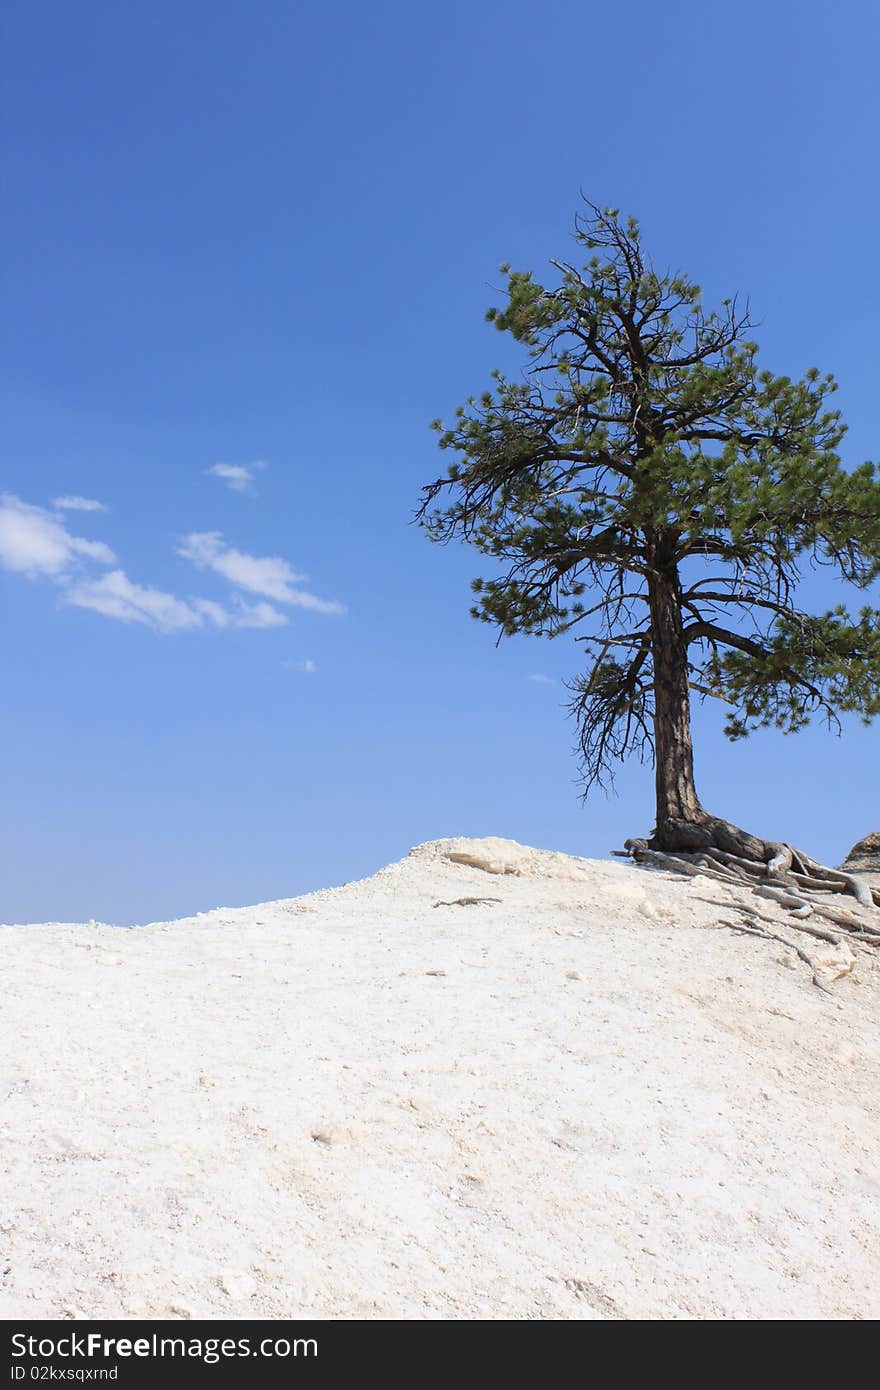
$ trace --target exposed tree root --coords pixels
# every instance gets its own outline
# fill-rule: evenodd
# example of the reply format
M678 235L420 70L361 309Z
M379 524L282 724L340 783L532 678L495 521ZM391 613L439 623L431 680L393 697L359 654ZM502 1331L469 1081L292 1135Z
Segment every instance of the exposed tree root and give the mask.
M838 944L841 936L803 925L805 918L817 916L831 922L848 937L870 946L880 946L880 888L874 888L860 876L825 866L804 853L782 843L762 840L723 820L706 816L700 823L669 820L649 839L629 839L624 852L640 863L686 875L712 877L731 886L746 888L786 909L800 930ZM853 911L830 901L838 895L849 895L856 901Z
M820 978L816 963L803 949L780 934L768 930L753 919L746 917L739 922L723 923L736 933L757 936L763 939L773 940L794 951L798 958L807 965L811 972L812 984L826 994L832 995L832 992Z

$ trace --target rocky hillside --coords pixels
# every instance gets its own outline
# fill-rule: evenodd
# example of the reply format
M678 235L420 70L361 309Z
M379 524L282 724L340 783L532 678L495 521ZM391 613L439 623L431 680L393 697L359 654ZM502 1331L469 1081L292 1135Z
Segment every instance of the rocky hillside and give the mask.
M391 1319L860 1319L880 1316L880 1096L880 972L877 954L858 946L854 968L835 978L833 949L797 938L777 908L779 940L740 935L739 891L717 882L527 849L507 841L442 841L422 846L367 880L309 896L129 930L60 924L3 928L1 1209L3 1213L2 1317L250 1316Z

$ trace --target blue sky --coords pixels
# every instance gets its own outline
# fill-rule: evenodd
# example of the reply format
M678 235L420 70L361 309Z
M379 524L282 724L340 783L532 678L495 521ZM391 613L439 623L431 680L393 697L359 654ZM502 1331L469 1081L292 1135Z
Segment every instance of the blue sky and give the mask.
M519 358L483 319L503 260L542 274L550 256L566 256L579 191L638 216L657 263L688 270L712 301L736 290L750 298L765 366L793 375L814 363L839 377L848 464L876 456L878 9L867 3L566 3L304 4L267 0L61 6L42 0L9 0L3 34L5 213L2 396L6 568L2 573L3 919L142 921L294 894L363 875L429 837L493 834L595 856L652 826L651 771L627 767L613 797L580 804L561 680L578 665L575 647L521 639L502 644L466 615L478 555L431 546L411 521L420 488L444 465L428 425ZM880 819L876 792L879 731L848 720L843 740L818 729L727 745L716 711L697 713L697 773L704 804L757 832L790 839L832 862Z

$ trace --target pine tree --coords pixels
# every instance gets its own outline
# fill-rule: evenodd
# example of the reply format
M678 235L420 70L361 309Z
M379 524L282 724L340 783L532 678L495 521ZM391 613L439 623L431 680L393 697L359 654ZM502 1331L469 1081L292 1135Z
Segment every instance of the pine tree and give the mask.
M828 402L836 382L813 368L799 381L760 369L748 314L734 298L707 312L698 287L684 275L660 274L643 252L638 224L588 203L574 230L586 264L553 261L559 282L551 289L506 265L507 302L486 316L527 349L527 370L516 381L496 371L492 389L462 405L449 428L436 421L440 447L456 455L446 474L424 488L418 517L433 541L463 539L496 562L492 576L476 580L474 616L508 634L573 635L587 659L570 687L586 791L611 779L615 764L633 752L655 764L656 824L650 840L630 842L651 851L712 855L731 872L768 871L781 882L817 874L821 866L779 842L759 840L702 808L694 781L690 693L725 701L730 739L768 725L793 733L818 714L833 725L841 712L858 712L866 722L880 711L880 615L869 607L806 613L797 604L802 565L822 564L863 592L880 573L880 476L871 462L846 471L837 452L846 428Z

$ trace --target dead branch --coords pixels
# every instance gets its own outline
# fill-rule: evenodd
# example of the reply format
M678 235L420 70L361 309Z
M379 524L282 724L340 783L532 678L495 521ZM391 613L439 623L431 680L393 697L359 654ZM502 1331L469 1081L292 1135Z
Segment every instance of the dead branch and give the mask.
M441 906L455 906L459 905L464 906L479 905L485 903L494 903L501 902L503 899L496 897L463 897L458 899L449 901L439 900L433 904L434 909Z

